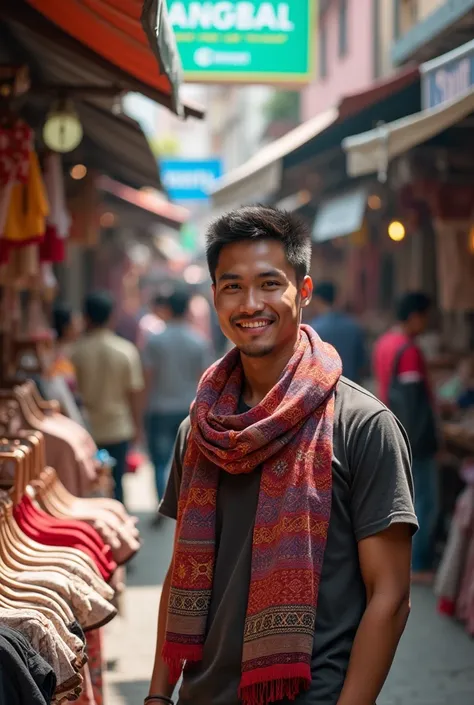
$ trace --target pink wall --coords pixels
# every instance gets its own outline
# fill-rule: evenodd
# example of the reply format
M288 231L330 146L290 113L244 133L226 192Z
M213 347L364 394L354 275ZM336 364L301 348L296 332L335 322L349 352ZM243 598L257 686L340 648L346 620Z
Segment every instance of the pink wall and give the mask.
M342 97L366 89L373 81L373 27L372 14L373 0L347 0L348 10L348 48L345 57L339 57L339 0L330 0L329 6L319 22L326 27L327 39L327 77L323 79L316 78L314 82L304 89L302 95L302 119L307 120L321 112L336 105ZM319 33L315 34L315 55L319 57Z

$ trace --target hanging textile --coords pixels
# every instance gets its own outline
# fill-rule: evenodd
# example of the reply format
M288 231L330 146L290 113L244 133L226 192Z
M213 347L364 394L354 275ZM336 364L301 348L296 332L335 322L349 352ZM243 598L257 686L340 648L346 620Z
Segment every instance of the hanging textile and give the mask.
M68 236L71 223L71 218L67 209L62 168L60 154L50 153L44 159L44 180L50 208L47 219L45 235L40 247L40 258L42 262L62 262L65 258L65 240Z

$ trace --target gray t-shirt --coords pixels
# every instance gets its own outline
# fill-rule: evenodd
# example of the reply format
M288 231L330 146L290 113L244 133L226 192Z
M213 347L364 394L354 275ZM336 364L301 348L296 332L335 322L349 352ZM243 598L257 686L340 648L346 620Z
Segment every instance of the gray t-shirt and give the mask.
M147 411L151 413L187 413L194 398L200 377L212 361L209 344L185 322L170 322L163 332L150 336L146 342L142 355L143 363L145 367L152 370L152 387L148 394L148 400Z
M414 511L410 453L405 433L393 415L375 397L342 377L336 391L333 455L333 499L329 531L319 592L312 662L312 682L310 690L301 694L292 702L298 705L336 705L343 685L354 638L366 606L366 593L359 565L357 542L384 530L394 523L408 523L416 530L417 520ZM215 572L203 661L185 670L178 705L239 705L237 691L240 678L244 626L250 577L253 532L261 474L257 469L251 474L233 475L220 471L217 500ZM160 510L165 516L176 518L182 466L190 422L186 419L178 435L172 472Z

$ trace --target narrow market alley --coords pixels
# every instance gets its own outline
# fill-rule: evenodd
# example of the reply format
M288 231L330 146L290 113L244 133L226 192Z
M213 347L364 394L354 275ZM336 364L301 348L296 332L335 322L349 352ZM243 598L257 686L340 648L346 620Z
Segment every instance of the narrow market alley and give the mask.
M128 476L126 488L129 508L140 518L144 546L131 566L128 576L123 617L115 620L106 628L105 653L107 658L106 705L138 705L146 695L153 660L157 609L160 593L160 586L165 574L171 552L174 523L166 521L158 531L151 529L150 522L154 509L154 490L150 469L144 468L135 476ZM459 626L437 615L434 597L428 589L417 587L413 590L411 618L390 676L378 705L472 705L472 694L474 690L474 643Z

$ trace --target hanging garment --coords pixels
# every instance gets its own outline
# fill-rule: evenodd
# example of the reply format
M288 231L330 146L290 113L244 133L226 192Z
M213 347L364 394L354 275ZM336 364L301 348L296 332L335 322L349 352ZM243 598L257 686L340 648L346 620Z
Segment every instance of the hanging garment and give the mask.
M44 179L50 210L47 220L47 224L53 229L56 236L62 240L68 237L71 224L71 217L67 209L64 184L63 173L60 154L55 153L49 153L44 160Z
M35 651L25 637L18 631L0 625L0 703L11 705L50 705L56 689L56 677L53 669L41 655Z
M49 209L46 193L36 152L31 150L29 158L29 168L28 181L24 183L17 183L13 186L6 220L3 235L9 247L17 247L40 242L43 238L46 230L46 219Z

